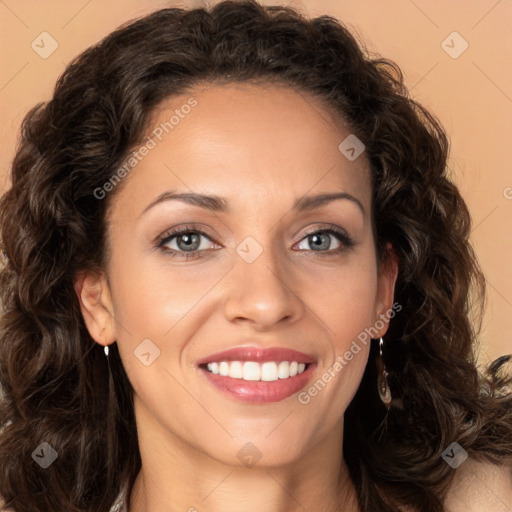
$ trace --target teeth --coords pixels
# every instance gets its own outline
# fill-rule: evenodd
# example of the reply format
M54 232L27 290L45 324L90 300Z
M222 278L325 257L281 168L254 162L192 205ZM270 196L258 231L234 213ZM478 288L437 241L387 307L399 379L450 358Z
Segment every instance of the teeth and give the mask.
M285 361L279 363L278 370L278 378L282 379L287 378L290 376L290 366L289 362Z
M219 374L219 364L214 362L215 363L209 363L208 366L208 370L215 374Z
M233 378L239 378L239 379L243 378L243 366L241 362L239 361L234 361L229 364L229 371L228 375Z
M228 376L229 372L229 364L226 362L221 362L219 365L219 375L224 376Z
M261 363L250 361L245 362L237 361L223 361L219 363L215 362L207 363L207 370L215 374L223 376L250 381L273 381L293 377L303 372L307 365L303 363L285 361L275 362L274 361Z
M274 381L278 379L278 365L274 362L266 362L261 365L261 381Z
M252 381L256 381L260 380L261 372L260 365L256 362L245 362L243 366L243 380Z

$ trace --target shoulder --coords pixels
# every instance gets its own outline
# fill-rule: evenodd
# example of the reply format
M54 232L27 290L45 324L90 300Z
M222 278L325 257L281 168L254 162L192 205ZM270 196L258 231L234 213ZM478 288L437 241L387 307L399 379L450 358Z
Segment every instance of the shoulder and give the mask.
M512 466L499 466L488 463L480 462L468 458L461 466L455 470L455 475L446 497L445 504L447 512L512 512Z

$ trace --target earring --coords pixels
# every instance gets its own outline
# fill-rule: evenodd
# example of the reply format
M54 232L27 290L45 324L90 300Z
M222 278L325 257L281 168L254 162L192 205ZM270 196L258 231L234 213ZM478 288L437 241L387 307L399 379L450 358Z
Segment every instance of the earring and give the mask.
M104 352L107 359L108 361L109 351L109 347L110 346L106 345L104 347Z
M379 357L377 358L378 380L378 387L379 397L388 410L392 400L391 391L389 387L387 379L388 373L386 369L383 357L383 346L384 344L382 336L379 342Z

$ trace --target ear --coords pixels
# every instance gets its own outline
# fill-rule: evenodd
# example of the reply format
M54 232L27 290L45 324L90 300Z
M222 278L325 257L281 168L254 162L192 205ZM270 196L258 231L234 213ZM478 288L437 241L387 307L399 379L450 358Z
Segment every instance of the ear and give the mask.
M79 273L75 278L74 284L74 288L79 300L81 311L87 328L92 338L98 343L104 346L109 345L116 341L115 323L109 286L105 274L101 272L88 271Z
M384 323L383 327L378 329L381 337L387 332L389 325L389 320L395 315L391 313L394 311L394 295L395 285L398 273L398 258L391 244L387 242L386 249L386 255L379 268L378 275L377 294L375 308L375 321L374 325L378 326ZM398 311L402 308L400 306L395 309Z

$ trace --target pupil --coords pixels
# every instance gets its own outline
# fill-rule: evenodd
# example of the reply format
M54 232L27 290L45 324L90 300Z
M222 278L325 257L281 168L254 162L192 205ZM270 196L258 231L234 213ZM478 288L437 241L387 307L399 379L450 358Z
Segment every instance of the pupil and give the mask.
M311 239L313 248L328 249L330 244L330 240L328 236L326 234L322 234L320 235L316 234L311 236ZM321 237L324 237L324 243L322 243Z
M185 244L183 248L186 250L195 250L198 248L194 246L198 243L200 237L196 234L184 234L179 237L178 241L178 245L180 245L179 243L181 240Z

